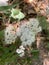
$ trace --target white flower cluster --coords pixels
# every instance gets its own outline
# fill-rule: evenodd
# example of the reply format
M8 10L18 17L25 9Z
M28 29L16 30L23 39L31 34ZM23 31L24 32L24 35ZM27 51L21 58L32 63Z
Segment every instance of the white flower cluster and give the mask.
M39 27L39 23L37 19L34 18L30 19L29 20L29 21L24 23L20 25L16 32L15 33L14 26L10 25L5 29L5 40L6 44L10 44L15 42L15 40L17 37L18 36L19 36L22 42L23 47L24 46L29 45L29 46L36 40L35 36L38 35L36 34L42 30L40 26Z
M8 1L7 3L8 0L0 0L0 6L4 6L8 5Z
M5 44L9 44L14 43L17 36L15 36L15 32L14 27L10 24L7 28L6 26L5 33Z
M25 51L24 53L25 49L22 45L19 47L20 48L16 50L16 53L18 53L20 57L23 57L25 53Z
M29 21L21 25L19 30L16 34L18 37L19 35L22 42L23 47L24 46L29 45L29 46L35 41L35 37L39 31L40 32L42 30L40 26L39 25L39 21L37 19L33 18L34 19L29 19Z

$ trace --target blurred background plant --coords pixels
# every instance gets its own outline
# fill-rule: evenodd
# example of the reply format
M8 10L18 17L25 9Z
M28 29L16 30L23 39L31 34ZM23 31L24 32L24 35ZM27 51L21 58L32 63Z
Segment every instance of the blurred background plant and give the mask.
M48 56L49 49L49 11L48 2L49 4L48 0L41 0L43 1L39 0L33 0L35 1L31 0L0 0L0 65L39 65L37 64L42 65L42 61L45 56L44 56L46 53L48 57L49 55ZM16 50L19 49L20 45L21 45L22 41L19 37L19 35L17 38L15 42L11 44L5 44L5 41L4 43L5 39L4 40L5 36L4 38L5 31L4 33L5 29L6 31L10 31L7 33L6 32L7 36L9 36L10 34L11 38L10 40L6 37L6 39L10 41L11 39L13 40L13 39L15 35L13 35L17 31L17 27L19 31L19 26L23 25L24 24L28 21L29 21L30 17L31 18L34 19L32 18L38 19L38 20L40 24L38 24L42 27L42 31L41 32L37 34L36 38L32 45L30 46L26 45L28 46L24 46L25 50L23 51L25 51L25 55L22 57L21 58L17 52L16 54ZM37 38L38 36L41 40L39 44L40 44L38 49L37 46L37 42L38 42ZM40 56L44 51L45 54L43 56L43 59L41 56ZM13 27L12 29L10 26L10 28L7 26L12 25ZM41 46L42 48L42 53L41 50ZM12 30L14 33L11 32ZM34 25L36 23L35 21ZM47 21L48 18L48 23ZM7 29L9 30L6 30ZM9 33L9 35L8 34Z

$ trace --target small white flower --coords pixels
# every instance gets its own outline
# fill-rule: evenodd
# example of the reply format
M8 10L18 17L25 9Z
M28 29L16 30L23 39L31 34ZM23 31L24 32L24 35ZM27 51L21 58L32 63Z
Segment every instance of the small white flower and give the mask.
M14 43L16 38L18 37L15 35L15 31L13 26L10 24L7 28L6 26L5 32L5 36L4 34L5 38L5 43L8 44Z
M21 57L23 57L25 53L24 52L19 55Z
M38 28L39 23L38 19L32 18L29 19L30 23L29 21L29 27L31 24L31 26L36 28L37 26Z
M24 46L29 45L30 46L35 40L35 36L31 36L29 37L31 38L27 37L30 38L25 41L22 40L22 45Z
M19 54L24 53L24 50L20 49L18 49L15 51Z
M25 54L23 49L18 49L17 48L16 53L18 53L20 57L23 57L24 55Z
M23 50L25 50L25 49L23 45L22 44L19 48Z
M25 53L25 51L24 53L25 49L22 44L19 48L19 49L16 50L16 53L18 53L20 57L23 57Z
M16 9L12 9L11 12L11 18L12 16L15 20L16 19L20 20L24 18L25 16L20 10Z
M0 0L0 6L7 6L8 5L8 1L7 3L8 0Z
M40 32L42 31L42 27L40 26L39 26L37 31Z

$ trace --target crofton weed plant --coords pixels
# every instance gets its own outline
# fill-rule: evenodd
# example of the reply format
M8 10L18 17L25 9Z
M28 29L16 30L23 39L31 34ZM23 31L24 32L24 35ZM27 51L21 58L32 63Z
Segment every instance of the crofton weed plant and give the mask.
M36 0L32 1L34 0L0 0L0 65L45 65L46 62L46 65L49 65L49 9L48 5L49 7L48 3L49 4L48 0L41 0L43 1L39 0L40 1Z

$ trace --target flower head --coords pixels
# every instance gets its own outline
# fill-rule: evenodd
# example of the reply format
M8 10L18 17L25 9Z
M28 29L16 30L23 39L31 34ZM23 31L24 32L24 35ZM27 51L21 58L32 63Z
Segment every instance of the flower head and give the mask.
M15 32L14 27L10 24L7 28L6 26L5 33L5 43L8 44L14 43L16 38L18 37L16 35L15 37Z
M37 33L41 31L42 29L40 25L39 27L39 21L37 19L34 18L30 19L29 20L29 21L23 24L19 27L19 31L17 33L18 37L19 35L22 42L23 47L24 46L29 45L29 46L36 40L35 36L36 38Z
M23 57L25 53L24 51L25 49L22 45L19 47L20 48L16 50L16 53L18 53L20 57Z

